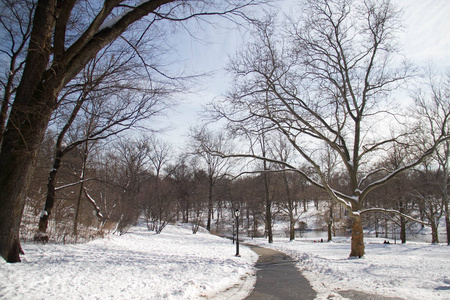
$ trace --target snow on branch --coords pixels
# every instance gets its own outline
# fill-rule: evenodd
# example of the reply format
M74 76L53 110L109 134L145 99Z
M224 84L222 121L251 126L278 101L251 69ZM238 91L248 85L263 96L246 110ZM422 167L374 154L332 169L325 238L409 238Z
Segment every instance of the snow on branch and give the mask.
M333 199L337 202L341 204L351 212L352 212L352 208L351 201L358 201L358 199L354 197L349 196L331 188L323 179L321 183L312 178L307 174L301 170L284 161L261 156L254 154L225 154L221 152L217 151L211 149L205 145L202 145L203 149L208 152L212 155L221 157L222 158L250 158L254 159L268 162L284 166L286 168L282 171L289 171L297 173L304 177L308 182L317 187L328 192L332 195ZM247 172L243 172L240 174L251 173L274 172L273 170L258 170L260 171ZM279 172L278 170L275 172Z
M414 218L397 210L392 209L376 208L369 208L361 211L360 210L360 214L368 213L373 212L392 213L403 217L414 222L416 222L425 225L430 226L430 224L421 220Z
M71 183L61 186L55 188L55 192L56 191L67 188L73 186L80 184L87 181L92 180L92 178L88 178L86 179L80 180L76 182Z
M427 150L419 157L415 160L406 165L395 170L390 173L384 177L369 184L362 192L363 199L371 190L383 185L393 178L397 175L418 165L426 158L431 155L435 152L437 148L441 143L450 139L450 135L446 135L440 137L435 143L432 147Z
M90 196L85 187L83 187L84 194L94 207L95 211L96 209L96 214L98 218L103 218L103 216L101 212L99 207L97 205L95 200Z

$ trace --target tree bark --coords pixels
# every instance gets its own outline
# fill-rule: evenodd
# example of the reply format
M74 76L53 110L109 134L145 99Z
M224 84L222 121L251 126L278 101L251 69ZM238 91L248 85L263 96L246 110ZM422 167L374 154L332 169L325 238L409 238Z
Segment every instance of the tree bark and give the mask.
M295 239L295 220L292 209L289 213L290 221L290 241L296 240Z
M448 200L444 207L445 211L445 219L446 229L447 245L449 245L450 247L450 215L449 213Z
M332 241L332 233L333 217L333 210L334 206L332 203L330 206L329 218L327 226L328 232L328 242Z
M46 200L43 212L41 214L39 221L38 228L40 233L46 233L47 231L49 218L52 212L52 209L54 205L56 192L55 188L56 178L59 168L61 164L62 156L62 151L57 150L54 161L52 169L49 174L47 186L47 193Z
M51 82L42 83L42 75L48 64L51 51L51 39L54 22L54 15L57 0L39 1L34 16L33 27L26 62L21 81L17 90L6 129L3 133L0 156L0 254L7 262L20 262L20 251L19 230L25 204L26 193L36 162L38 148L42 140L49 120L55 105L55 97L48 93L52 86Z
M211 229L211 225L213 213L213 201L212 196L213 190L212 192L213 186L212 180L211 178L209 182L208 197L208 209L207 226L206 228L209 232Z
M430 220L432 232L431 235L432 235L432 239L431 243L434 244L440 243L439 242L438 231L438 226L436 220L432 219L433 220Z
M404 217L400 217L400 225L401 229L400 234L401 243L404 244L406 243L406 219Z
M400 217L400 225L401 229L400 233L401 243L404 244L406 243L406 221L405 217L401 216ZM400 207L399 211L402 213L405 213L406 210L405 209L403 201L400 202Z
M351 250L350 257L356 257L361 258L365 253L365 249L363 233L362 221L361 216L358 215L353 217L352 235L351 242Z
M445 145L444 152L445 153L443 167L443 185L442 183L443 194L442 199L443 197L443 206L445 222L446 229L447 245L450 245L450 216L449 209L448 188L449 177L448 170L449 172L448 167L450 156L450 145L449 141L446 141L444 145Z
M269 180L268 175L267 173L263 173L264 180L265 198L265 213L266 229L269 243L273 243L272 218L271 207L271 203L269 189ZM265 160L264 162L264 167L265 171L267 169Z

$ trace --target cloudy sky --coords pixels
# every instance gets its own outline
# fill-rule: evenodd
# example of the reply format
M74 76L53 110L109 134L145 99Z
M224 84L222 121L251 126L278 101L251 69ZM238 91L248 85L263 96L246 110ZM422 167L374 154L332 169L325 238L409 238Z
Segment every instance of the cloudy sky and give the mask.
M228 62L229 56L233 55L247 37L244 28L237 29L230 24L224 26L197 28L193 28L192 32L197 38L193 38L188 34L184 33L177 37L177 51L180 57L180 67L188 72L201 73L212 73L212 75L203 78L197 83L198 90L194 93L183 96L182 102L169 116L172 129L164 133L165 139L169 141L175 146L181 146L185 140L189 127L195 125L198 120L197 112L201 111L201 105L222 96L231 85L224 69ZM392 0L398 5L404 9L404 31L400 39L403 49L403 53L415 63L422 65L429 61L433 61L437 65L450 70L450 0ZM277 2L277 6L290 9L294 0L284 0Z

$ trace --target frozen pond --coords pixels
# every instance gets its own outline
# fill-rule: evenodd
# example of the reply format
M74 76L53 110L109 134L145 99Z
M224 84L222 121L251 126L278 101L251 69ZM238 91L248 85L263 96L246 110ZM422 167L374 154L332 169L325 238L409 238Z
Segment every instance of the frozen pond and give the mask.
M328 236L327 231L319 230L309 230L305 231L296 231L296 238L316 239L318 240L322 239L326 242ZM407 234L406 240L412 242L420 242L431 243L431 233L419 233L417 234ZM395 242L395 241L400 242L400 232L394 233L387 233L389 234L381 233L379 234L378 238L383 239L388 239ZM446 234L443 232L439 232L439 243L446 243L447 241ZM339 233L336 233L336 237L346 237L351 236L350 232L343 232ZM375 238L376 237L374 232L365 232L364 235L366 237ZM282 236L287 237L284 232L276 232L276 235L280 237Z

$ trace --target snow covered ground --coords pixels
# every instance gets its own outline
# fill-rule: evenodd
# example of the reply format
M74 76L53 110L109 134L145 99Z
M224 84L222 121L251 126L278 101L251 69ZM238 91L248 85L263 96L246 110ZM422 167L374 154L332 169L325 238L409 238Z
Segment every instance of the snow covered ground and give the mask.
M244 299L251 291L256 281L254 265L258 256L243 245L240 249L241 257L235 257L235 246L228 240L211 235L204 230L193 235L188 225L170 225L159 235L148 231L144 225L133 228L124 236L111 236L105 239L77 245L33 244L24 244L23 263L11 264L0 261L0 299ZM301 239L291 242L284 238L276 238L271 246L263 239L246 240L248 242L280 250L298 259L298 266L318 293L317 299L345 299L336 292L350 289L381 295L406 299L450 299L450 247L443 245L431 245L423 243L394 244L384 245L382 239L366 239L366 256L362 259L348 259L350 248L349 238L337 238L333 243L316 243L308 239Z
M240 299L246 297L255 284L254 263L258 257L254 252L245 247L240 248L241 257L235 257L235 245L230 241L200 231L194 236L189 226L169 226L159 235L147 230L145 226L131 228L129 233L122 236L112 236L108 238L78 245L32 244L22 244L26 255L22 256L24 262L16 264L7 264L1 258L0 265L0 299L195 299L204 298L213 299L217 294L226 295L230 299Z
M282 251L298 260L297 266L307 278L318 293L317 299L345 299L338 295L337 291L350 289L390 297L396 297L409 300L416 299L450 299L450 246L442 245L433 245L422 243L392 244L383 244L384 239L366 239L366 255L361 259L349 259L350 247L350 238L337 238L332 242L316 243L312 240L301 239L291 242L286 239L275 238L271 246L263 239L248 240L252 243Z

